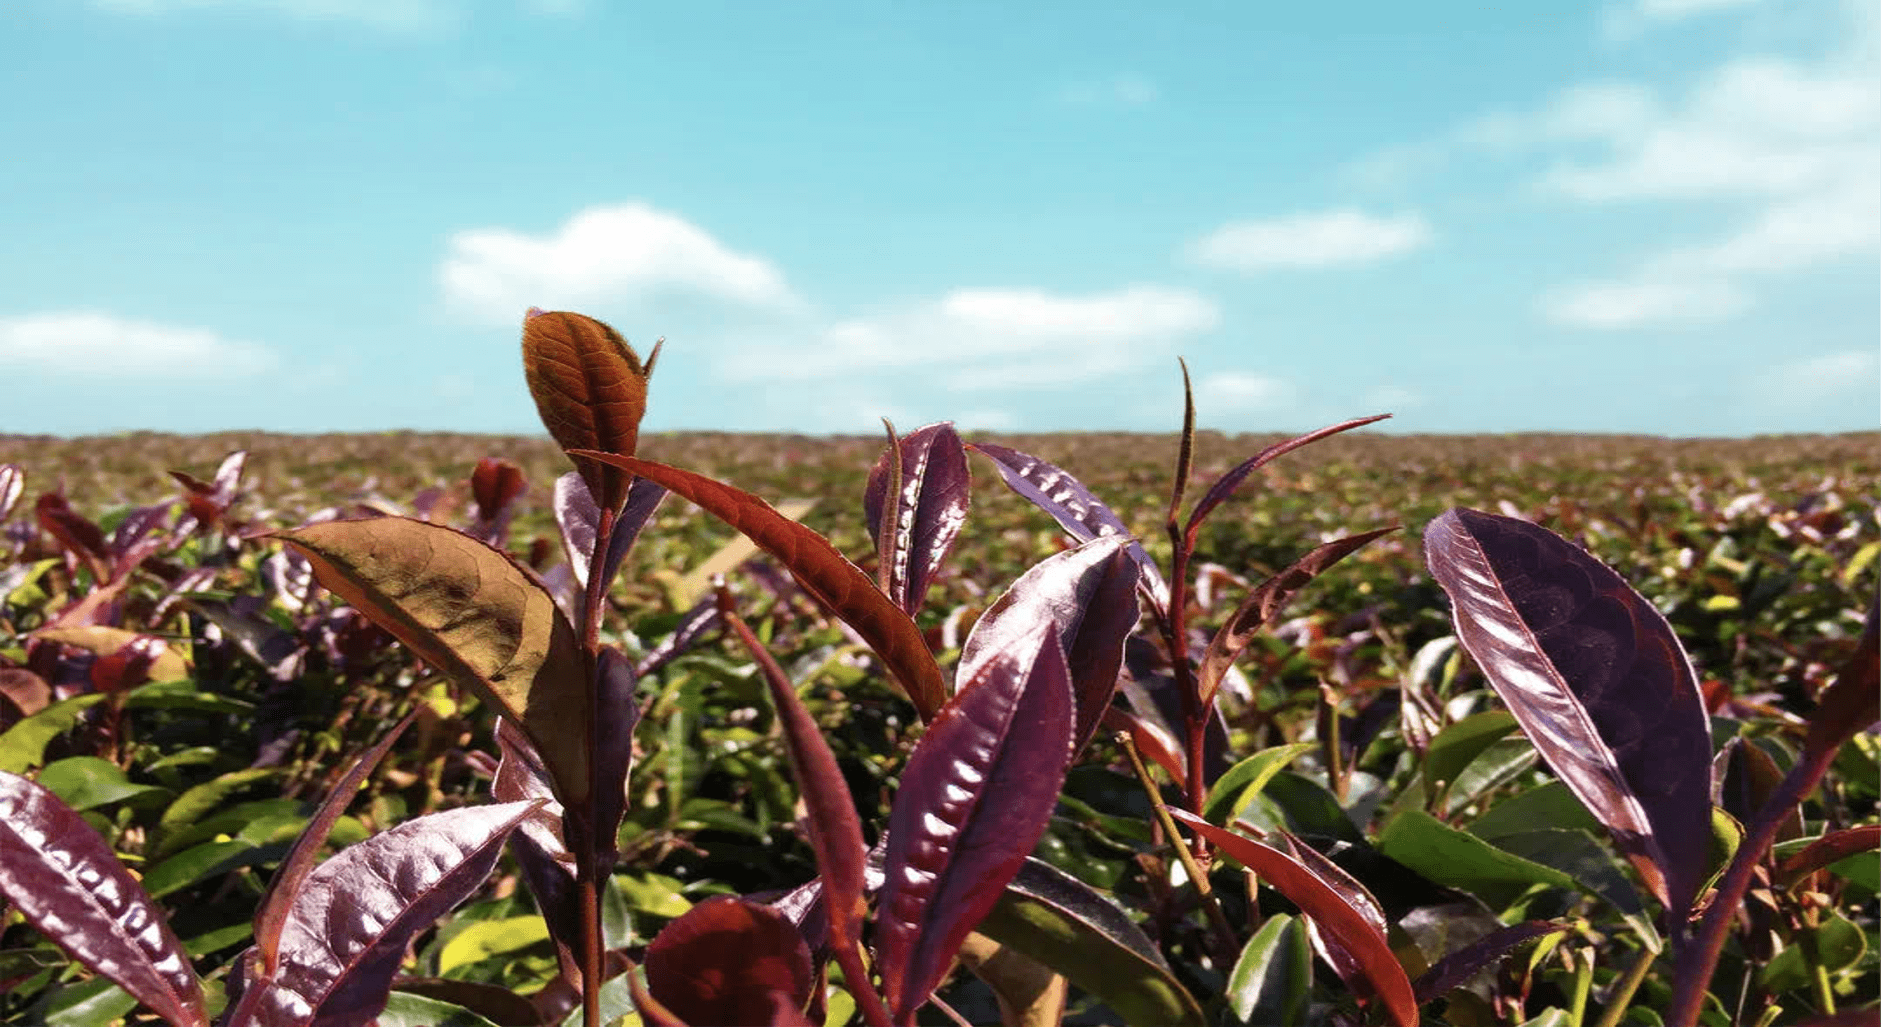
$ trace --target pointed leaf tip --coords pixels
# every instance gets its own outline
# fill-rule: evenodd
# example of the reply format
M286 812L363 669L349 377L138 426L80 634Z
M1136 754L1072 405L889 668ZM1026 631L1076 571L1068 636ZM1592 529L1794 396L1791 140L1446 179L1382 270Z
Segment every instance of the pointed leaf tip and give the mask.
M522 346L523 363L529 389L545 427L564 451L593 450L629 455L636 451L639 425L646 409L648 370L626 340L608 325L582 315L565 312L532 313L525 319ZM601 508L618 512L625 499L629 476L615 469L578 462L578 468Z

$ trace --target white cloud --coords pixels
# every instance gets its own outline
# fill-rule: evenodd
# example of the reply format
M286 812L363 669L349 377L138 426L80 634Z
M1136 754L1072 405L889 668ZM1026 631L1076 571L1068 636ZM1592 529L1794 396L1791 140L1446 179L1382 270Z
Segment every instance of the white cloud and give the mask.
M1325 212L1230 222L1189 245L1189 259L1206 266L1249 273L1274 268L1314 268L1368 263L1401 255L1429 244L1434 234L1423 217L1411 213L1378 217L1351 208Z
M1632 0L1608 7L1603 16L1603 27L1609 38L1628 39L1650 30L1699 16L1729 9L1747 6L1758 0Z
M1825 354L1770 369L1752 379L1749 383L1757 395L1778 405L1789 406L1806 406L1853 394L1866 394L1872 402L1881 392L1881 355L1871 349L1866 351L1852 350Z
M1198 415L1211 421L1229 418L1238 413L1275 408L1289 403L1294 397L1292 387L1280 379L1248 372L1229 371L1212 373L1204 376L1196 383L1195 392Z
M1079 105L1111 105L1135 107L1154 103L1161 94L1154 82L1140 75L1124 74L1107 79L1074 83L1059 90L1058 98L1061 102Z
M535 236L500 227L467 231L454 235L438 276L448 304L471 316L502 323L515 322L528 307L572 308L663 294L692 294L764 308L787 309L799 304L780 271L765 259L732 250L705 231L679 217L637 202L582 210L549 235Z
M824 379L892 369L921 369L930 382L949 388L970 389L1063 385L1086 381L1167 357L1177 341L1216 327L1221 313L1213 300L1191 291L1153 285L1135 285L1103 293L1061 294L1034 289L993 288L963 289L887 312L830 324L799 341L739 348L720 359L720 371L730 377Z
M1407 387L1391 385L1383 385L1375 388L1366 393L1361 405L1367 409L1382 412L1396 412L1422 405L1425 399L1423 394Z
M223 338L212 331L129 320L95 312L52 312L0 319L0 364L31 371L113 378L135 376L163 377L240 376L265 370L275 363L274 354L259 345Z
M1595 329L1626 329L1657 325L1688 325L1728 320L1750 307L1749 297L1728 284L1648 281L1590 282L1561 289L1543 298L1541 306L1544 316L1558 324Z

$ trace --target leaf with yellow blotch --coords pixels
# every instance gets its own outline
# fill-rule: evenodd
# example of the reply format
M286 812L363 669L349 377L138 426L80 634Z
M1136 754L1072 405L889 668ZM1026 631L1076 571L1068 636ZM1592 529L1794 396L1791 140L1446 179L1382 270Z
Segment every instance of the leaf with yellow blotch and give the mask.
M577 636L546 591L505 554L450 528L404 518L381 518L325 522L274 534L306 555L319 582L396 637L422 659L475 692L525 729L549 766L561 801L571 805L585 801L590 789L588 726L592 678Z
M651 362L644 364L620 333L598 320L567 312L544 312L532 309L525 318L522 343L523 361L528 386L545 427L564 450L595 450L631 456L635 453L640 422L645 412ZM619 511L631 477L618 469L580 461L579 470L601 509Z

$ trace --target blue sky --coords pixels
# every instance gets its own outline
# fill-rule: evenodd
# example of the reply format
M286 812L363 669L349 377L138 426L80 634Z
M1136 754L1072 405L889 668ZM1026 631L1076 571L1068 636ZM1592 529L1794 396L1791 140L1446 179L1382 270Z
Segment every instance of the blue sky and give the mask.
M663 3L543 0L14 0L0 18L0 372L8 383L0 432L420 429L538 431L517 358L526 307L578 309L610 321L645 351L665 335L646 427L865 433L941 419L990 430L1174 429L1180 417L1179 354L1194 372L1201 424L1228 431L1282 431L1387 410L1405 432L1569 431L1723 435L1881 428L1881 5L1869 0L1612 0L1580 4L1354 3Z

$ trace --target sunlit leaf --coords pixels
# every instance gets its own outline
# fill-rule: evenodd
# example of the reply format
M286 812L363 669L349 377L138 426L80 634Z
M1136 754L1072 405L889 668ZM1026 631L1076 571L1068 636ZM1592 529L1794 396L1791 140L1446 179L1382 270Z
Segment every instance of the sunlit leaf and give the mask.
M950 421L916 429L898 440L899 481L891 497L888 478L891 463L887 454L878 460L870 474L864 498L865 514L872 538L886 539L887 596L911 616L919 610L929 586L964 523L969 506L970 478L964 448ZM896 512L897 521L884 532L883 517L885 506Z
M162 1018L179 1025L207 1024L200 981L162 911L115 857L110 846L77 814L42 787L15 774L0 771L0 891L27 920L80 963L116 983Z
M1456 507L1437 518L1425 531L1426 556L1434 576L1451 597L1459 638L1555 773L1605 825L1677 924L1683 922L1705 870L1710 818L1710 731L1691 663L1662 615L1604 564L1552 532L1519 520Z
M1303 923L1289 915L1277 914L1268 917L1245 945L1228 979L1226 997L1237 1018L1244 1024L1292 1025L1302 1023L1311 989L1313 957Z
M564 451L594 450L631 456L636 451L639 425L646 409L648 369L624 338L606 324L579 314L530 310L524 321L522 351L525 374L543 424ZM600 508L619 511L627 496L628 476L615 469L578 462L578 469Z

